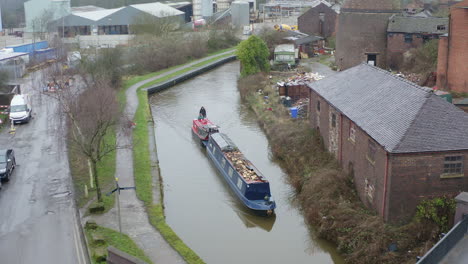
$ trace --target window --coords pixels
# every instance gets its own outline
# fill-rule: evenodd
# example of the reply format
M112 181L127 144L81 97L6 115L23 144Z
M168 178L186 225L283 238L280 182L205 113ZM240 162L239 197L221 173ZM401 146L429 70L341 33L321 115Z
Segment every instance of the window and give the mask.
M353 124L350 120L349 136L349 139L354 142L355 142L355 133L356 129L354 123Z
M294 59L293 55L284 55L278 54L280 55L276 55L276 60L279 61L293 61Z
M369 140L368 143L368 149L367 158L373 163L375 163L375 159L377 148L376 143L372 142L374 141Z
M412 34L405 34L404 39L406 44L407 43L412 43L413 38Z
M323 22L324 22L325 18L325 13L319 13L319 20Z
M437 25L437 30L446 30L446 26L444 25Z
M317 104L317 112L320 112L320 106L321 108L320 103L320 102L318 99Z
M461 156L447 156L446 158L445 156L444 167L444 174L463 174L463 157Z
M332 112L331 119L331 123L332 127L336 127L336 115L333 113Z

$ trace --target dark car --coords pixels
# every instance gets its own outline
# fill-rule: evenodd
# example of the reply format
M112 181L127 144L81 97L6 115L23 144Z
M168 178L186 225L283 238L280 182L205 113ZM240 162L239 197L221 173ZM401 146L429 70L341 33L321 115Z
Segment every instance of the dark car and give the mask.
M9 181L11 175L16 166L15 155L14 157L14 152L11 148L6 150L0 150L0 180L3 181Z

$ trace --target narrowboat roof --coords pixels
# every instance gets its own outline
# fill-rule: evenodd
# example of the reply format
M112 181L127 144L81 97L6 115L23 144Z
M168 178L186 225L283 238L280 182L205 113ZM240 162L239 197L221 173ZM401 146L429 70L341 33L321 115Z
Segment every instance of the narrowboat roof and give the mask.
M211 135L212 140L218 145L223 152L227 152L236 150L238 149L237 147L227 135L222 133L216 133Z

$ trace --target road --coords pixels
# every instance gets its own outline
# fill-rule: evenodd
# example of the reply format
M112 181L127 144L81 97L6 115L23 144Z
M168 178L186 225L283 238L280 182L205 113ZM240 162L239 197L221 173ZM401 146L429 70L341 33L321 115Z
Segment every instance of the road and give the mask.
M55 100L42 94L31 87L37 87L41 79L41 72L31 73L28 78L22 80L22 92L31 94L32 99L33 118L30 123L16 126L16 134L10 134L8 128L3 128L0 134L0 148L14 148L17 166L9 183L4 183L0 192L0 249L1 263L32 263L41 264L60 263L87 264L82 244L73 197L73 189L67 157L63 126L57 113L58 109Z

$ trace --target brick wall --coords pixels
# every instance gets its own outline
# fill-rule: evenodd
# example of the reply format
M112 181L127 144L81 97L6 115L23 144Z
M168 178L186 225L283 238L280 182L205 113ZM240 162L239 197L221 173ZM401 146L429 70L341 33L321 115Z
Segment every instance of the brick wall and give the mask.
M362 62L366 62L368 53L377 54L377 66L381 68L386 68L386 45L387 37L386 32L389 18L393 13L369 13L347 12L341 12L338 19L338 29L336 35L336 50L335 57L336 63L340 70L344 70L357 65Z
M306 33L310 35L320 35L326 38L335 34L335 27L337 20L337 16L338 16L334 10L322 3L315 7L310 9L298 18L298 27L300 31ZM320 13L324 13L325 17L324 18L323 28L319 15Z
M362 130L348 118L344 116L342 126L343 132L342 136L341 155L340 163L345 171L349 174L353 176L356 190L362 202L368 207L374 209L380 216L382 212L382 206L384 191L384 183L386 167L386 151ZM369 144L373 143L376 148L374 156L369 151ZM351 131L354 130L354 141Z
M391 166L389 186L389 200L387 208L388 216L388 220L394 222L409 219L414 213L417 205L423 198L431 198L444 195L455 196L462 191L468 191L468 151L463 152L456 152L419 154L393 155L390 156L390 162ZM444 172L444 161L446 156L455 156L458 155L463 156L464 176L456 178L441 178Z
M310 94L310 89L307 85L303 84L299 84L301 85L285 86L280 86L279 89L279 95L282 96L287 96L291 97L293 101L303 98L309 98Z
M458 8L458 6L468 5L468 0L466 0L461 3L453 6L450 9L450 14L449 37L448 43L449 47L448 54L447 80L449 89L458 92L468 92L468 49L468 9L464 8Z
M390 68L395 69L399 69L403 61L403 53L413 48L417 48L423 46L423 38L418 34L412 34L412 41L409 43L405 42L405 33L387 33L387 63ZM436 36L431 37L436 39Z
M312 90L310 101L310 120L312 127L319 128L326 149L335 154L335 156L340 163L345 172L353 176L356 189L361 200L366 206L375 210L380 214L382 210L383 191L386 163L386 151L376 143L376 150L373 161L368 156L369 141L375 142L363 131L346 117L338 112ZM332 129L331 122L331 113L336 113L336 127ZM352 125L354 132L354 142L350 137L350 131ZM317 110L318 101L320 101L320 111Z
M447 55L448 51L448 38L444 36L439 39L438 48L438 52L437 73L437 87L444 90L448 89L447 84L447 69L448 59Z

